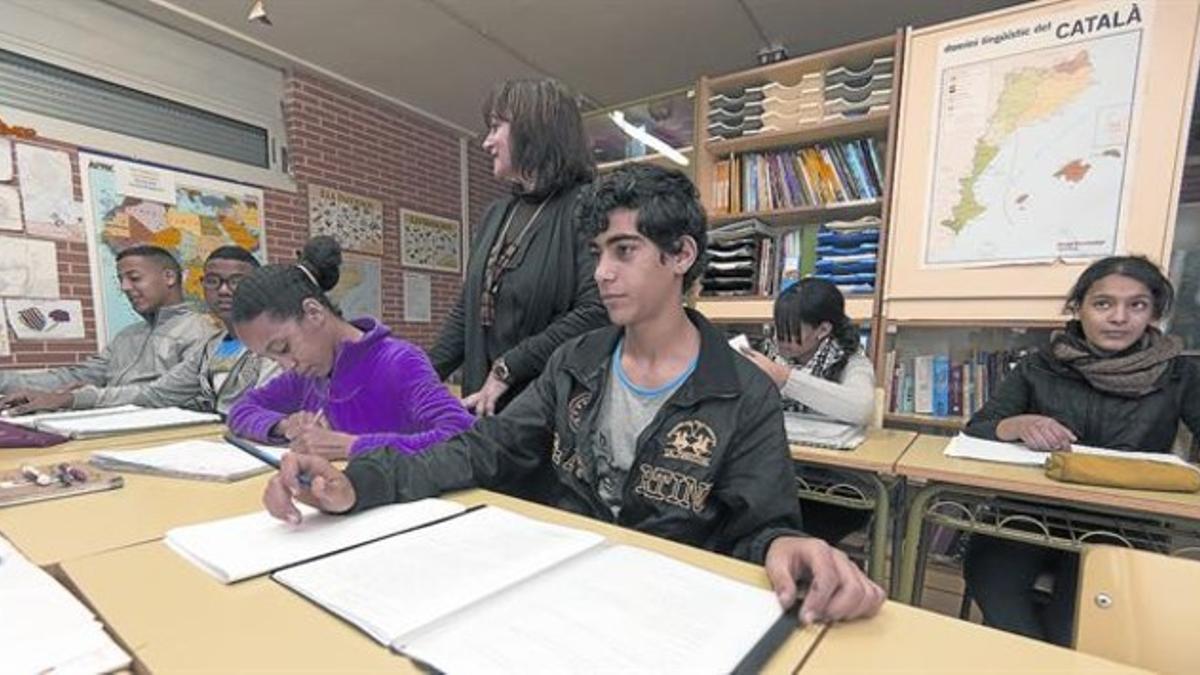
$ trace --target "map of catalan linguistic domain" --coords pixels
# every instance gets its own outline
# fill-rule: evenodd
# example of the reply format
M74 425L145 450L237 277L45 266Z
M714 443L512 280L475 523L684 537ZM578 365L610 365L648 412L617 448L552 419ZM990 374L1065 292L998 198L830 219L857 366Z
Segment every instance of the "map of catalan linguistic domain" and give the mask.
M949 67L942 71L933 154L934 176L925 249L925 264L988 264L1105 255L1114 251L1125 183L1141 33L1136 30L1083 41Z

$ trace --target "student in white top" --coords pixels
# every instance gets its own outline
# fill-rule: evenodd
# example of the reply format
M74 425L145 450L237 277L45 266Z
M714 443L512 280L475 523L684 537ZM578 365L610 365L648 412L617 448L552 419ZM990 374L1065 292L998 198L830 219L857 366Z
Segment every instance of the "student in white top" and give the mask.
M795 409L828 417L844 423L866 426L874 415L875 383L873 366L860 347L858 327L845 315L845 298L835 284L822 279L806 278L785 289L777 298L774 307L774 321L780 354L791 363L780 363L759 352L744 349L743 353L766 373L779 386L785 409ZM847 535L863 527L869 518L870 512L806 500L803 506L805 531L835 545ZM804 467L805 478L822 480L820 468ZM838 475L837 480L846 480L845 476Z
M866 426L873 417L875 380L873 366L860 347L858 327L845 315L845 298L835 285L823 279L806 278L789 287L777 297L774 307L774 321L780 354L791 363L780 363L752 349L742 351L780 386L782 396L798 404L802 410L819 414L845 423Z

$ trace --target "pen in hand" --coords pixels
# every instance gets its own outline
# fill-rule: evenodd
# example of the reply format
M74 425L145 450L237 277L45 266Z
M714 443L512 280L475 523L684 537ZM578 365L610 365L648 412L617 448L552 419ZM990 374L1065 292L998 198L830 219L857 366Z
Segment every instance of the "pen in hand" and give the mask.
M223 438L230 444L253 456L278 470L281 464L278 458L262 450L252 443L228 433ZM297 477L299 484L306 489L311 488L311 477L305 473L300 473Z

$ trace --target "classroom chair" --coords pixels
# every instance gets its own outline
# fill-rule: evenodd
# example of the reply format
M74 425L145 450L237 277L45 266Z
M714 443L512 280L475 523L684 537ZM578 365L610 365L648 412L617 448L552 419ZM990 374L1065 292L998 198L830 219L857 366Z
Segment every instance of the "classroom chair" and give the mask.
M1195 644L1196 627L1200 624L1200 561L1116 546L1088 546L1083 550L1076 616L1076 649L1093 655L1166 674L1200 674L1200 651Z

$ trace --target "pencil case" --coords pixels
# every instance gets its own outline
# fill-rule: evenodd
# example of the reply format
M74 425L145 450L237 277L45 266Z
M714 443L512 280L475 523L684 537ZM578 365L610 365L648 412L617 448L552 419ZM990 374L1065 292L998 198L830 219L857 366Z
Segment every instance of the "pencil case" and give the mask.
M1147 460L1064 452L1053 452L1047 460L1045 472L1047 476L1058 481L1120 488L1195 493L1200 490L1200 470L1192 467Z

